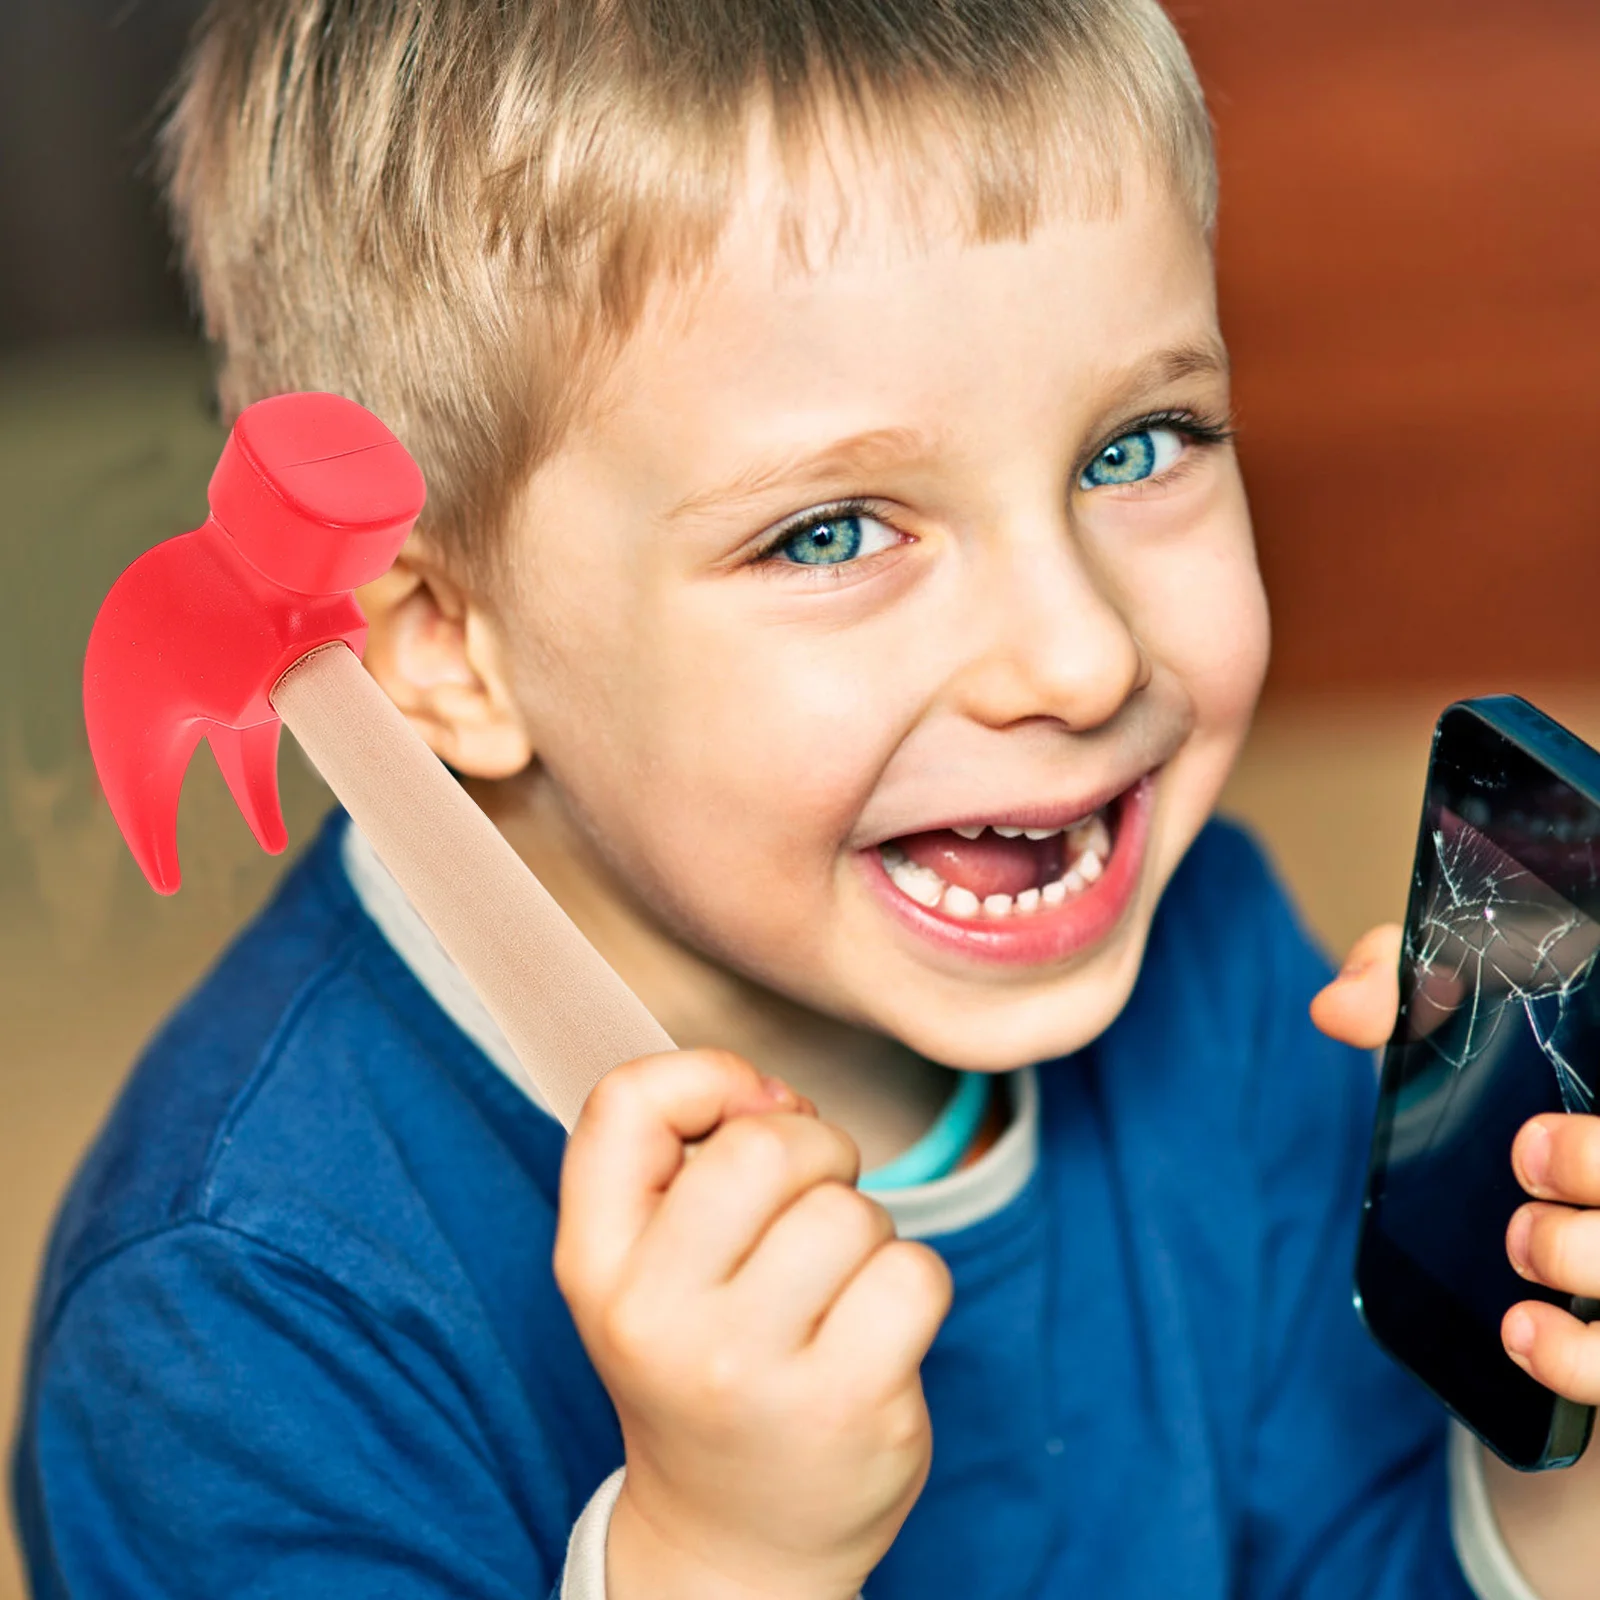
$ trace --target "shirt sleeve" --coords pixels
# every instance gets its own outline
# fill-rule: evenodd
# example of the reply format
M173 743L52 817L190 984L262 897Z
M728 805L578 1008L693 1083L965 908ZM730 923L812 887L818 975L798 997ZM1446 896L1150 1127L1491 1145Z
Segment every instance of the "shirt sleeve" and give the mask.
M74 1288L36 1353L33 1398L19 1440L15 1477L38 1600L169 1600L284 1597L299 1600L559 1600L560 1541L508 1497L507 1481L447 1358L417 1331L376 1316L324 1276L257 1240L198 1222L148 1237L98 1265Z
M1444 1412L1419 1383L1377 1348L1362 1326L1353 1302L1353 1263L1375 1101L1371 1057L1324 1039L1307 1020L1308 1001L1330 974L1273 885L1265 951L1255 969L1269 979L1254 1045L1254 1066L1245 1099L1246 1136L1257 1184L1259 1272L1252 1368L1256 1376L1241 1532L1241 1593L1253 1600L1414 1600L1474 1600L1452 1540Z
M565 1568L558 1593L552 1600L606 1600L606 1544L610 1519L625 1478L625 1468L618 1468L596 1490L575 1525L568 1545ZM1501 1600L1500 1596L1489 1596L1485 1600ZM863 1600L859 1593L854 1600Z
M1452 1528L1457 1551L1470 1586L1478 1600L1540 1600L1517 1566L1501 1534L1488 1493L1484 1469L1483 1448L1463 1426L1451 1424L1449 1464Z
M619 1468L605 1480L595 1492L574 1526L568 1546L565 1566L557 1600L606 1600L606 1547L610 1520L624 1481L625 1469Z

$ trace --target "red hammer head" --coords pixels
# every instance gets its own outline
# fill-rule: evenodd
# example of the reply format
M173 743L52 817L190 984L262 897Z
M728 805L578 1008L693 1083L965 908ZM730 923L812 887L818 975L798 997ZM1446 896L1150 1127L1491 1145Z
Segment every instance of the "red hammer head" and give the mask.
M286 843L275 776L280 724L268 697L285 670L311 650L341 640L360 654L367 627L350 591L387 571L422 507L426 490L419 469L388 429L365 409L333 394L302 393L265 400L243 411L232 430L208 489L211 516L200 528L162 543L138 558L115 583L93 624L85 662L84 707L91 752L110 807L137 861L158 893L177 890L176 814L183 777L198 739L207 737L231 791L262 848L277 853Z

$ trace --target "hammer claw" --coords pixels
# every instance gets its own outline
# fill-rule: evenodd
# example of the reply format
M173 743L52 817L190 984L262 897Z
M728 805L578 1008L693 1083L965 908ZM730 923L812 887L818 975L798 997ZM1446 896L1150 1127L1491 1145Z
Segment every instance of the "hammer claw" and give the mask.
M280 854L287 845L287 835L282 816L277 781L277 760L281 723L275 720L239 730L216 723L207 727L206 736L228 788L262 850L270 854Z
M180 888L181 878L177 847L177 810L184 777L202 730L196 722L152 724L142 730L143 737L127 738L96 750L96 762L106 799L141 870L157 893L170 896Z

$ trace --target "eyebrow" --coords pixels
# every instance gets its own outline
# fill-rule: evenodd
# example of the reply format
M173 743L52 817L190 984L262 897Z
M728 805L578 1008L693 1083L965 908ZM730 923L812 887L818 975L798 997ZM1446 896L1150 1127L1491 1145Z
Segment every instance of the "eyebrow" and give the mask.
M911 428L895 427L869 430L834 441L819 450L801 449L762 463L750 465L719 486L695 492L676 503L664 515L665 521L675 521L714 509L722 509L756 499L775 488L814 479L821 480L852 472L867 473L934 452L931 439Z
M865 431L831 442L819 449L800 449L747 467L719 485L689 494L662 514L662 522L671 523L715 510L727 510L758 499L779 486L795 488L811 480L827 480L851 473L865 475L935 453L934 442L925 434L912 428L892 427ZM1118 376L1111 389L1120 405L1126 398L1189 378L1226 376L1230 366L1223 346L1206 341L1170 347L1143 359Z
M1136 393L1174 383L1190 377L1226 377L1229 372L1229 360L1225 349L1220 343L1207 340L1164 349L1137 363L1121 375L1114 388L1117 393Z

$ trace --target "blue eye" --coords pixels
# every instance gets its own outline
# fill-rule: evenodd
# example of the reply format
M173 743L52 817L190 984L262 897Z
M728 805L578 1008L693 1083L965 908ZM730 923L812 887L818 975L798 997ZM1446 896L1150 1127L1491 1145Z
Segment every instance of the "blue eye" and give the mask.
M819 567L839 566L893 544L897 538L893 532L875 518L856 512L824 515L797 528L771 549L771 556L785 556L791 564ZM867 549L874 532L886 536Z
M1080 487L1085 489L1142 482L1169 468L1182 453L1184 439L1175 429L1167 427L1149 427L1123 435L1105 447L1090 463L1080 478Z

